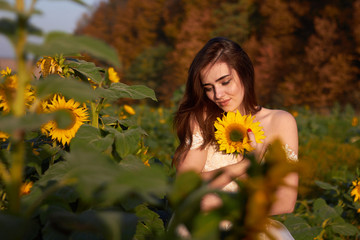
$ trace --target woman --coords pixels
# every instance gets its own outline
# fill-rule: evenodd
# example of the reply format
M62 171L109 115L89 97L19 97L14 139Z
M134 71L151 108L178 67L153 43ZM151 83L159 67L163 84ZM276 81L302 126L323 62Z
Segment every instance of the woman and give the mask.
M284 111L267 109L259 106L256 99L254 87L254 71L252 63L245 51L236 43L225 38L218 37L210 40L196 55L189 70L185 93L175 116L174 123L180 143L174 155L173 161L178 173L193 170L201 174L204 180L211 179L221 170L221 175L211 182L211 187L222 189L226 191L236 191L237 186L232 179L245 178L249 161L240 155L223 154L217 150L214 135L214 121L225 112L234 112L238 110L242 115L249 114L255 117L255 121L259 121L266 137L262 143L256 143L254 135L248 128L248 135L255 150L255 156L261 159L269 145L276 139L280 139L287 151L289 161L297 161L298 139L296 122L292 115ZM297 173L289 173L284 180L286 184L280 187L276 193L276 201L271 208L270 215L289 213L293 211L297 196L298 177ZM202 202L202 210L207 211L220 206L222 204L220 199L214 195L207 195ZM277 228L269 226L269 230L276 239L293 239L285 227ZM265 233L261 239L266 239Z

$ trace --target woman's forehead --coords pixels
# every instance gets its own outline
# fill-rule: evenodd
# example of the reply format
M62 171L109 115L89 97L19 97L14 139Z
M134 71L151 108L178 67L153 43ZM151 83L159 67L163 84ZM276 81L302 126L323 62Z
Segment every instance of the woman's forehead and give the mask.
M210 63L209 65L204 68L201 72L201 78L202 82L207 81L215 80L226 75L232 75L232 69L227 63L223 62L217 62L214 64Z

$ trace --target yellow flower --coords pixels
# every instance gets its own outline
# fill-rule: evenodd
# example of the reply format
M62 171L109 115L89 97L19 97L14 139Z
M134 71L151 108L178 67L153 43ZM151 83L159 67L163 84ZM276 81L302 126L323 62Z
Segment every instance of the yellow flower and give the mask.
M228 112L226 115L224 114L222 119L218 118L214 125L216 129L215 134L215 138L219 146L219 151L226 151L227 154L232 153L237 153L244 154L244 152L250 152L255 149L250 145L250 139L248 138L247 131L249 128L254 133L256 142L260 144L262 139L265 139L264 132L262 131L262 127L259 126L260 122L253 123L254 118L250 115L242 115L237 111L236 113L232 112Z
M358 118L354 116L352 119L352 126L354 127L358 125Z
M38 60L37 64L38 68L40 65L40 73L41 73L43 77L47 77L50 74L58 74L62 73L62 69L58 62L52 57L45 57L39 60Z
M11 69L8 67L6 67L6 70L1 70L1 72L0 72L2 76L3 77L12 75L11 74Z
M9 135L8 134L1 131L0 132L0 142L7 141L5 140L9 138Z
M51 113L60 110L64 110L71 115L71 122L68 126L64 128L60 128L57 123L57 122L53 120L47 123L42 126L41 131L45 134L49 136L54 140L60 141L63 145L69 144L71 140L75 135L78 130L82 124L87 121L88 118L87 109L85 105L81 107L79 102L77 102L72 99L66 101L65 98L59 95L55 94L52 100L48 103L43 104L44 108L44 112Z
M150 167L149 160L146 160L144 163L144 165Z
M94 91L99 85L90 78L86 79L89 81L90 85Z
M21 196L29 194L33 185L33 183L31 182L26 182L28 183L23 183L20 190L20 194Z
M158 110L159 115L162 117L163 115L163 108L159 107Z
M122 111L119 115L119 119L124 120L122 119L127 119L127 117Z
M131 115L135 115L136 113L134 109L130 106L125 104L124 106L124 110L129 114Z
M0 84L0 110L4 111L5 112L9 112L10 110L10 105L17 91L18 85L18 80L17 75L11 73L11 69L7 68L6 70L2 70L1 73L2 77L6 77L4 83ZM34 92L30 84L27 84L25 90L25 103L27 107L31 107L30 106L34 100L35 99Z
M108 71L109 79L110 81L115 83L120 82L120 79L117 73L114 69L115 68L111 67L107 69L109 70Z
M353 186L353 188L351 192L351 196L354 196L354 202L359 201L360 201L360 180L356 180L352 182Z
M298 112L297 111L293 111L292 114L295 118L296 117L298 116Z

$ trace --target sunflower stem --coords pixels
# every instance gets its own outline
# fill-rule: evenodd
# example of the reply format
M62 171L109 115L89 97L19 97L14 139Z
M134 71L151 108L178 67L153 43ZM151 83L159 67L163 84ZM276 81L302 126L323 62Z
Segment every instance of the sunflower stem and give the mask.
M50 159L49 166L50 168L53 164L54 166L55 160L55 155L52 155ZM57 146L57 145L56 141L53 141L53 148L56 148Z
M25 11L24 0L16 0L16 9L18 13L17 16L17 29L15 48L15 56L17 64L17 72L18 78L17 89L14 100L11 104L11 110L15 116L20 116L24 115L25 109L25 86L29 80L29 76L28 71L26 66L25 53L25 46L27 39L27 32L26 27L28 23L28 17L25 16Z
M97 104L96 104L93 102L91 102L91 117L92 115L91 125L97 128L99 128L98 120L99 116L99 113L98 109Z
M9 204L9 208L10 212L17 214L20 210L20 189L23 177L23 170L24 162L25 148L23 139L23 135L20 131L15 135L19 135L19 137L14 136L13 151L11 155L11 159L10 176L10 181L7 187L8 200Z
M26 66L25 51L25 46L27 39L27 31L26 27L28 23L28 18L25 13L25 5L24 0L16 0L15 7L17 11L17 26L14 46L15 44L15 55L17 66L17 87L14 100L10 100L11 111L15 116L20 117L25 114L25 87L29 79L30 74L29 74ZM11 165L9 170L10 176L8 184L6 185L9 205L9 211L15 214L20 213L20 190L23 176L25 149L24 140L24 132L19 129L14 132L12 137L13 145L11 156Z

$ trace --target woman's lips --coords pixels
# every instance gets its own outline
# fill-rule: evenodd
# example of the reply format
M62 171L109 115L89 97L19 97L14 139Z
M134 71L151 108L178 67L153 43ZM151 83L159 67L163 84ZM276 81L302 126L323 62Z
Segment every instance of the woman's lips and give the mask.
M230 101L230 99L222 101L218 101L218 104L223 107L224 106L226 106Z

